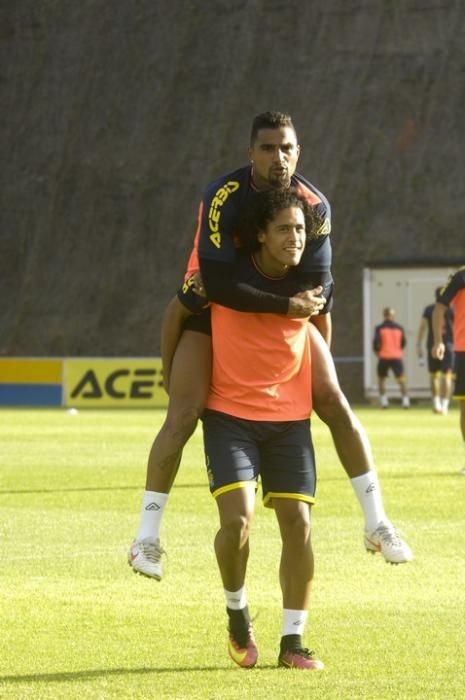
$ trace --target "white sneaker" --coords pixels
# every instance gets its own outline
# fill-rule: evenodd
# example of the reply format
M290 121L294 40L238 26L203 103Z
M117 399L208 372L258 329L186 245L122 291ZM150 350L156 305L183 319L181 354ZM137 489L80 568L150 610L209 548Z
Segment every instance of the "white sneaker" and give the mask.
M399 534L392 525L387 525L382 522L380 522L377 528L371 534L365 530L364 537L364 543L367 551L374 553L378 551L382 554L386 562L393 564L398 564L407 562L413 560L413 555L410 548L407 543L402 540Z
M163 570L161 562L161 557L166 551L161 547L160 540L150 537L142 539L135 539L130 548L128 554L128 563L133 569L135 573L139 573L148 577L154 578L157 580L161 580L163 576Z
M408 396L404 396L403 398L402 396L402 406L405 410L406 409L410 408L410 400Z
M380 395L380 404L381 408L386 409L389 407L389 402L388 397L384 394L382 395Z

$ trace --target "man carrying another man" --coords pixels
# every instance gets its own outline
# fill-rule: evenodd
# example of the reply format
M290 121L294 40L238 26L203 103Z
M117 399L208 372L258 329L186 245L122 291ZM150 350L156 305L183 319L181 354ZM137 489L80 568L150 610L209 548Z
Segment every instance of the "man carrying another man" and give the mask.
M255 665L258 653L248 609L245 580L257 482L261 480L264 505L274 509L280 529L282 545L279 576L283 603L282 632L278 661L279 666L321 671L325 666L303 645L302 637L308 614L314 565L311 541L311 507L315 500L316 474L310 428L311 398L311 357L307 318L291 318L285 315L241 312L213 303L211 309L213 356L212 380L203 422L206 462L210 488L218 506L220 525L214 544L226 601L229 633L228 650L234 662L245 669ZM248 215L240 230L244 248L237 265L237 277L264 291L293 295L298 289L298 278L295 272L307 242L315 234L317 218L311 208L291 189L256 193L250 202Z

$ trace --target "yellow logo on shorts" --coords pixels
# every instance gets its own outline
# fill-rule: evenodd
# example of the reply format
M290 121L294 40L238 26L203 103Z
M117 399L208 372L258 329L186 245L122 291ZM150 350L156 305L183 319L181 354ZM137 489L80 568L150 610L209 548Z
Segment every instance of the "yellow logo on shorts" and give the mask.
M192 276L187 279L184 283L182 287L182 292L184 295L188 294L189 290L194 286L195 282L195 279L193 274Z

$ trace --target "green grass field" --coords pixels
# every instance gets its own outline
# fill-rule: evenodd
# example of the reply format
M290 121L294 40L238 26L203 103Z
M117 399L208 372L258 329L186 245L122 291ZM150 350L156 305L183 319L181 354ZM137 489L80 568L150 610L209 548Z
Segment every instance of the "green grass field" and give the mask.
M126 551L137 529L148 447L164 415L161 411L86 411L72 417L65 411L0 410L0 516L1 556L0 591L0 698L158 698L206 699L267 698L444 700L465 697L464 643L465 639L465 478L457 475L464 462L456 409L447 417L436 417L426 408L379 410L363 407L356 411L371 438L388 513L407 538L416 558L412 563L394 567L363 549L361 513L349 482L339 464L326 427L315 419L314 432L319 480L313 518L313 540L316 562L313 603L305 641L327 665L323 674L276 668L281 622L281 604L277 573L280 545L274 514L259 503L252 538L247 589L260 652L258 667L248 672L234 667L226 652L226 622L223 594L212 546L217 526L216 507L206 485L200 428L191 439L166 514L162 538L168 554L165 579L159 583L133 574L126 563Z

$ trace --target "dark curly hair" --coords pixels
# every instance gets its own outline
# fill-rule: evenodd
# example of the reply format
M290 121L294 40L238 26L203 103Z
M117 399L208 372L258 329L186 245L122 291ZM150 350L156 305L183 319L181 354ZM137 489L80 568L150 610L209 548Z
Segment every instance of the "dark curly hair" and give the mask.
M299 207L304 213L307 238L309 240L317 236L317 231L322 223L316 209L311 206L304 197L299 194L295 188L287 188L254 192L250 195L238 228L238 233L241 243L248 251L253 252L259 249L261 245L258 239L258 233L266 228L269 223L273 221L279 211L293 207Z

